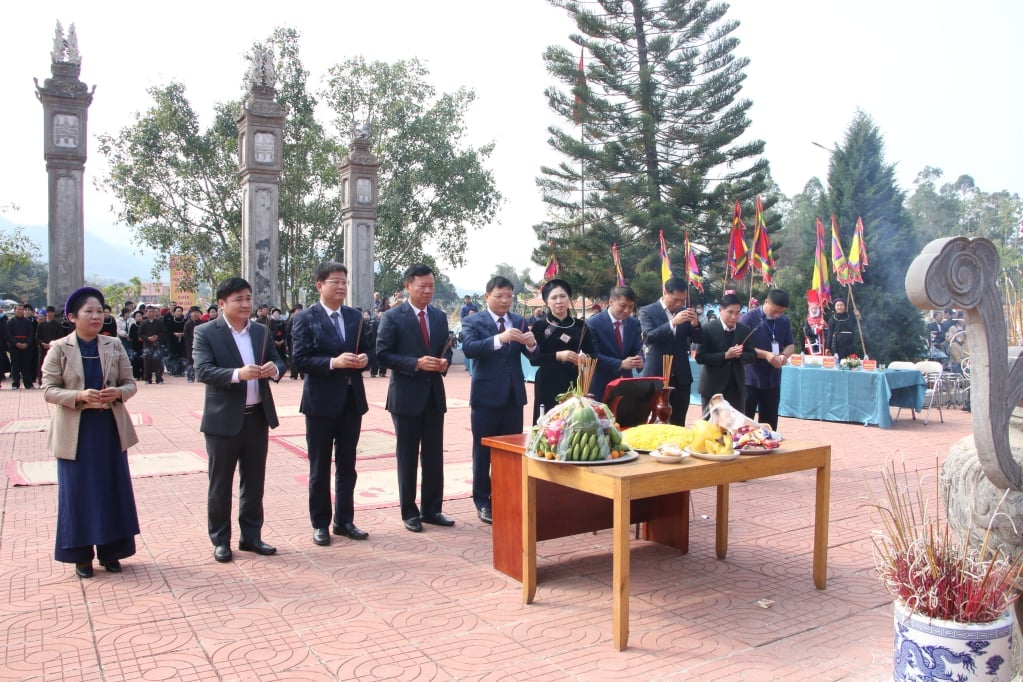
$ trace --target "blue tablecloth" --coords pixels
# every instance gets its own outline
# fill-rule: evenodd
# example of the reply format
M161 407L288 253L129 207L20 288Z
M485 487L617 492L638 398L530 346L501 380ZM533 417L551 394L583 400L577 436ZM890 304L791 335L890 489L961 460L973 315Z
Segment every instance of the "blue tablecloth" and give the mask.
M855 422L887 428L892 426L890 407L902 407L919 411L923 408L926 384L922 374L915 370L854 371L806 367L784 366L782 372L781 397L779 412L780 416L843 422ZM699 405L700 398L695 392L702 367L690 359L694 379L692 400Z

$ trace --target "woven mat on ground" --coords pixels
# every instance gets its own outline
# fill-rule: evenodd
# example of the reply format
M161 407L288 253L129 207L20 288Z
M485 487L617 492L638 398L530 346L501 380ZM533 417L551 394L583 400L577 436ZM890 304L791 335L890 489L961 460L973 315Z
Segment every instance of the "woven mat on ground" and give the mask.
M369 509L393 507L399 505L396 470L391 469L359 472L355 490L354 501L356 509ZM472 465L470 461L444 465L444 500L469 498L472 493ZM303 486L308 487L308 475L294 477ZM422 481L417 480L417 492Z
M132 477L137 478L207 472L207 460L204 456L191 451L180 451L167 453L129 454L128 459ZM11 484L15 486L52 485L57 483L57 464L55 459L33 461L10 461L5 466L5 473Z
M34 419L16 419L8 421L0 427L0 434L5 434L39 432L44 432L49 429L51 422L51 418L36 418ZM147 413L137 413L131 412L129 415L134 426L148 426L153 424L152 419Z

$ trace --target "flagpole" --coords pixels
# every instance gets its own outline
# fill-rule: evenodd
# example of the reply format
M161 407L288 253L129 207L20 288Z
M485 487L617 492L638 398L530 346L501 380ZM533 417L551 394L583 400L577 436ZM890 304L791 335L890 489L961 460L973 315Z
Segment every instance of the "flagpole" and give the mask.
M861 340L861 346L865 360L867 357L867 352L865 346L865 340L863 335L860 317L857 313L858 311L852 291L852 283L847 284L847 291L853 310Z

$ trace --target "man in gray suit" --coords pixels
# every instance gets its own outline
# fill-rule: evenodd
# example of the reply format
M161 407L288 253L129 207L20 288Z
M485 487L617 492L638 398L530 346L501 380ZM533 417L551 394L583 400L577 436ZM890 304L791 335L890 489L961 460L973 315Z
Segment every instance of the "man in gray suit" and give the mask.
M221 563L231 561L231 498L235 467L239 470L240 489L239 514L240 538L238 549L264 555L274 554L276 549L262 540L264 482L269 428L276 428L278 420L268 380L278 380L286 368L276 351L265 326L250 321L252 306L252 290L246 279L234 277L219 284L216 294L222 315L208 323L195 328L193 355L197 379L206 385L204 408L200 430L205 434L208 456L209 481L208 500L208 532L215 549L214 558Z

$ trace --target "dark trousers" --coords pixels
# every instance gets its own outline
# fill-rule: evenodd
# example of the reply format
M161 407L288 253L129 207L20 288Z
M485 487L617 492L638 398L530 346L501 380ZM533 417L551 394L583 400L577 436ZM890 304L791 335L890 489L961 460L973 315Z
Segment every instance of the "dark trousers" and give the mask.
M753 420L759 410L758 423L765 423L770 425L773 430L777 431L780 396L780 387L770 388L762 388L746 385L745 415Z
M668 423L680 426L684 426L690 402L691 382L675 386L673 378L671 384L675 388L670 392L669 403L672 408L672 413ZM684 357L683 361L688 361Z
M354 518L354 491L357 479L356 464L356 451L361 429L362 416L349 407L336 417L305 416L306 436L310 470L309 481L309 506L310 518L313 528L327 528L331 518L330 475L332 453L337 464L334 481L335 499L334 525L340 525L352 522ZM349 395L348 404L353 402Z
M414 416L391 414L396 434L396 453L400 511L403 519L408 519L439 514L442 510L444 474L443 469L443 430L444 414L431 395L423 412ZM422 468L421 513L415 502L416 492L417 468L420 463Z
M162 355L151 355L143 353L143 377L148 383L153 380L154 374L157 381L163 381L164 364Z
M35 374L33 364L33 360L34 354L31 347L23 350L15 348L13 342L11 342L11 374L12 388L19 388L19 382L26 388L32 387Z
M264 518L263 502L268 436L268 425L262 410L258 408L252 414L245 414L242 431L238 435L229 437L205 434L208 457L208 532L213 545L229 545L231 538L231 515L233 480L236 467L239 473L239 522L241 541L252 543L261 540L261 530Z
M503 408L471 407L471 428L473 436L472 457L473 482L472 487L473 500L477 509L491 509L491 478L490 474L491 458L490 448L481 444L481 439L485 437L521 433L523 428L523 407L510 403Z
M55 560L66 563L87 563L92 561L94 557L105 562L123 559L132 556L136 553L136 543L134 535L104 544L66 548L56 547Z

